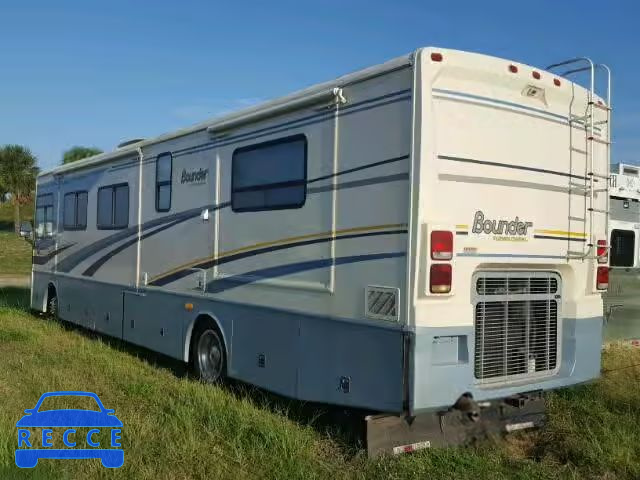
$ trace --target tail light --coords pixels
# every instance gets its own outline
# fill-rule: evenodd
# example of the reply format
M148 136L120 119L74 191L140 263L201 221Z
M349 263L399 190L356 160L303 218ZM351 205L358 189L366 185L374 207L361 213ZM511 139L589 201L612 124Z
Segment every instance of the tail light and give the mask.
M453 256L453 232L448 231L435 230L431 232L431 258L434 260L451 260Z
M598 240L597 243L597 257L598 263L605 264L607 263L608 259L607 244L606 240Z
M597 268L597 290L605 290L608 288L609 278L609 268L605 266L601 266Z
M448 293L451 291L452 277L452 268L450 264L433 264L430 269L430 292L439 294Z

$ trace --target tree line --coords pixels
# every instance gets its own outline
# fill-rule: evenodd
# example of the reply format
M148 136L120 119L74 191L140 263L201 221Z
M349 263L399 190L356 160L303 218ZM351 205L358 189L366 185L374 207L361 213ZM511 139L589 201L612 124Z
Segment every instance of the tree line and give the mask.
M0 147L0 201L8 197L13 206L14 215L14 231L18 234L21 221L20 206L33 201L33 195L35 190L36 178L39 172L36 156L26 146L9 144ZM68 164L103 152L99 148L76 146L64 152L61 164Z

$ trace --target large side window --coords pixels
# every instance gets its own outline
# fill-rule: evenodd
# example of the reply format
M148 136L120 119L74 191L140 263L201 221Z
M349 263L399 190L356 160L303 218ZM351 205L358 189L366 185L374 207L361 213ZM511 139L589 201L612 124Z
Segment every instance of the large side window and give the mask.
M129 188L128 184L120 184L102 187L98 190L97 213L97 225L98 229L120 229L128 227L129 217Z
M307 153L307 141L304 135L294 136L240 148L234 151L232 159L232 210L236 212L257 211L298 208L304 205L306 198Z
M45 194L41 195L38 195L36 199L36 206L35 225L36 223L35 234L36 238L51 238L53 234L54 212L53 194Z
M633 267L635 258L635 236L633 231L614 229L611 233L611 238L610 265L613 267Z
M73 192L65 194L63 206L63 226L65 230L85 230L87 223L87 211L88 195L86 191L82 191L80 192Z
M156 211L161 212L165 212L171 210L172 184L172 154L168 152L159 155L156 162L156 187L155 191L156 197Z

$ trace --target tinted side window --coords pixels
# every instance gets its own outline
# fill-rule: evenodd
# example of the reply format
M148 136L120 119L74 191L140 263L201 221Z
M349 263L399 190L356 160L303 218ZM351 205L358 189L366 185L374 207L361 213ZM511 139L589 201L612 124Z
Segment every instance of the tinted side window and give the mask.
M232 210L238 212L298 208L304 205L306 199L307 143L304 134L241 148L234 152L232 160Z
M102 187L98 190L97 224L99 229L119 229L128 227L129 213L129 188L128 184L121 184Z
M633 231L616 229L612 231L611 236L610 265L613 267L633 267L635 258L635 236Z
M172 180L172 157L171 153L164 153L158 156L156 164L156 210L162 212L169 211L171 207Z
M63 212L63 225L65 229L71 229L75 227L76 211L76 197L74 193L70 193L64 195Z
M65 230L82 230L86 229L86 217L88 197L87 192L73 192L65 194L63 206L63 225Z
M128 226L129 216L129 185L115 186L114 213L114 219L113 224L115 228L124 228Z
M113 191L111 187L103 187L98 190L97 211L97 226L100 228L108 228L112 226L113 208L113 198L112 200Z
M79 192L77 195L77 206L76 221L78 228L86 229L87 223L88 194L87 192Z

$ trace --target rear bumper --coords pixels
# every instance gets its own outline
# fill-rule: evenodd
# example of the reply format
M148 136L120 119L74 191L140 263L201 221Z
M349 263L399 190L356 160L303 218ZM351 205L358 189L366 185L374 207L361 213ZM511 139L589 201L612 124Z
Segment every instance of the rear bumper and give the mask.
M476 401L496 399L536 390L549 390L587 382L598 377L600 373L603 317L572 319L564 318L562 322L560 367L556 374L532 381L506 385L504 384L488 386L478 384L474 376L473 368L474 348L474 336L473 327L442 327L438 328L420 327L416 329L412 343L412 355L409 391L409 405L411 413L443 409L452 406L463 393L471 393Z
M473 407L473 412L458 409L442 412L428 412L412 417L400 415L371 415L366 417L366 425L367 449L369 457L374 457L384 454L397 454L406 453L426 448L468 445L487 438L543 426L545 422L545 408L543 396L539 392L491 402L484 406L477 405Z

